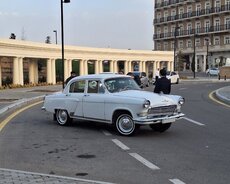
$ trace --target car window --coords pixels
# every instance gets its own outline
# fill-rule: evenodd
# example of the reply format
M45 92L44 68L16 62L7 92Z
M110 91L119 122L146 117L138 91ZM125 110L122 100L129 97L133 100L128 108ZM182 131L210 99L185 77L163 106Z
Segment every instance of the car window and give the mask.
M117 78L114 78L105 80L105 86L110 93L121 92L119 91L130 90L138 90L140 89L136 82L135 83L134 79L125 77L126 78L122 78L121 77Z
M74 82L70 85L69 92L70 93L84 93L85 85L85 81L84 80L82 81L78 81Z
M93 80L89 80L88 83L88 89L87 93L98 93L98 81Z

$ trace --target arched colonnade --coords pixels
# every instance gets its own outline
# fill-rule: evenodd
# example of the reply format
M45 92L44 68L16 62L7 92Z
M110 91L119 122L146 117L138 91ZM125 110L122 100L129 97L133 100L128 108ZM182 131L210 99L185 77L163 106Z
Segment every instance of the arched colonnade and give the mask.
M157 51L131 50L104 48L95 48L71 46L65 46L64 75L65 80L69 76L71 71L74 70L74 63L78 63L78 69L77 73L80 75L86 75L90 73L101 73L105 71L116 73L123 69L124 74L134 70L135 67L140 71L146 72L148 75L155 72L157 68L161 68L165 67L169 70L173 70L173 52ZM0 87L2 84L2 77L4 77L2 70L3 64L3 60L11 60L12 76L12 83L17 84L24 85L24 79L25 67L27 67L28 73L28 83L38 83L39 60L42 59L45 61L45 66L46 82L49 83L56 84L57 80L57 60L60 61L61 55L61 49L60 45L48 44L34 42L30 42L18 40L0 40ZM89 67L91 67L91 71L89 72Z

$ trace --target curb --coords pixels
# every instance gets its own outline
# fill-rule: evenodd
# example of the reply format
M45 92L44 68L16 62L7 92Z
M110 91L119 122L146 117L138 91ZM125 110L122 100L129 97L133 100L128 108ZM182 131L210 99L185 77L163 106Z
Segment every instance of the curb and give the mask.
M229 99L226 97L222 95L221 95L220 91L224 89L225 88L227 87L222 87L224 88L221 88L215 91L215 94L217 98L223 102L228 103L226 104L230 105L230 99Z
M1 109L0 110L0 115L1 115L9 111L10 110L19 108L32 102L42 100L45 96L46 95L43 95L39 96L30 98L22 99L18 100L14 103Z

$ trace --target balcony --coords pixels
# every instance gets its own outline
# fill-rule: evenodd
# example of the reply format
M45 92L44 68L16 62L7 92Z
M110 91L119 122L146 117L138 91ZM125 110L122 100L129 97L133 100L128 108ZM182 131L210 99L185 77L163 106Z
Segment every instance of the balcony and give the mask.
M177 36L179 37L183 37L192 36L195 34L200 34L198 35L214 33L225 32L230 32L230 24L223 24L225 25L220 25L205 27L193 29L184 30L180 30L177 32ZM154 34L153 38L155 39L153 40L169 39L173 39L174 37L174 32L166 32L168 33L164 33Z
M202 9L198 11L189 12L175 15L171 16L163 17L154 19L154 24L159 24L168 22L178 20L186 19L194 17L207 16L207 15L210 16L212 14L217 14L221 13L228 12L230 11L230 4L225 4L227 5L223 5L220 7L216 7L204 9Z

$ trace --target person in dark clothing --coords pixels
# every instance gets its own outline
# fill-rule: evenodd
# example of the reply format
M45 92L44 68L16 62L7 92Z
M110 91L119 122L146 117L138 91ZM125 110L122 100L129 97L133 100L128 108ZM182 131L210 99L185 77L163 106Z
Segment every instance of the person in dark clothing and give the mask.
M134 79L136 83L140 86L141 86L141 81L139 76L138 75L134 75Z
M161 92L165 94L170 94L171 90L171 82L170 80L166 78L166 71L165 69L161 69L160 72L161 78L159 78L156 82L154 90L154 93L161 93Z
M71 76L66 79L65 84L67 85L70 80L75 77L76 77L76 75L75 71L71 71Z

